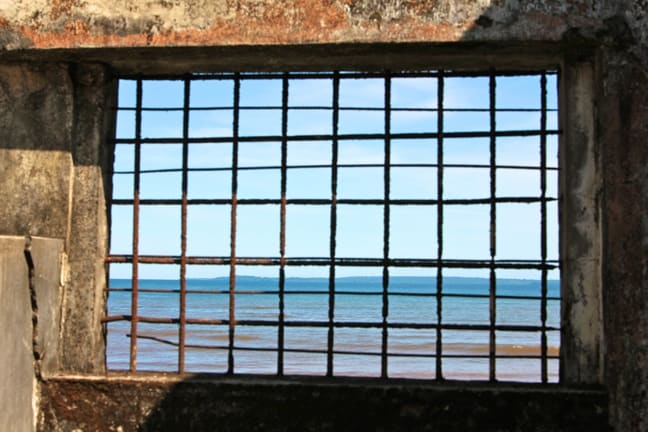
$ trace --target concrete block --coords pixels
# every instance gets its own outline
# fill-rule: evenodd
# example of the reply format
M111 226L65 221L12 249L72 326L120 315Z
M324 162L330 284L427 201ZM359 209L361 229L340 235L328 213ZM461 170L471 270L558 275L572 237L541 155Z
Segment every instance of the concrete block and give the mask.
M37 398L37 384L36 375L41 363L44 370L54 370L58 354L58 320L60 308L59 280L60 270L60 260L63 242L59 240L42 238L33 238L31 244L31 259L33 263L33 278L30 277L30 269L25 254L26 238L14 236L0 236L0 329L0 347L0 431L31 431L35 429ZM32 288L36 295L36 302L32 304ZM38 311L34 320L33 311ZM36 359L42 357L42 363Z
M21 237L0 237L0 327L2 331L0 335L0 402L0 431L28 431L33 430L34 411L32 402L35 392L36 384L34 372L32 346L32 330L28 267L23 254L25 239Z

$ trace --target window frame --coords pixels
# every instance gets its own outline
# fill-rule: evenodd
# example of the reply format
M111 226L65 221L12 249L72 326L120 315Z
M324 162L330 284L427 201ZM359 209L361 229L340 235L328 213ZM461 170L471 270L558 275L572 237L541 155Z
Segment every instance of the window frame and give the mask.
M563 132L560 138L560 220L559 227L561 268L562 304L561 322L562 328L560 366L561 384L602 382L603 366L603 344L601 294L601 224L599 208L600 168L597 157L599 145L594 138L594 126L593 61L590 56L571 56L554 50L554 54L542 54L493 55L488 60L489 64L497 68L519 67L537 69L558 65L561 71L559 94L560 125ZM404 57L392 54L393 58L387 64L379 59L374 49L368 49L360 61L356 59L353 63L368 63L370 70L379 66L393 66L394 60L406 58L402 65L413 68L412 63L420 67L421 61L429 60L430 55L424 55L417 61L412 61L411 55ZM430 68L468 68L473 59L462 54L446 57L439 61L438 54L432 53L433 61L426 66ZM339 68L342 63L333 59L320 60ZM223 66L209 62L214 70L221 70ZM124 71L129 73L138 66L129 65ZM175 64L168 71L174 73ZM276 69L276 62L272 66L269 70ZM205 59L196 62L204 65ZM259 67L268 71L267 65ZM124 69L123 63L118 69Z

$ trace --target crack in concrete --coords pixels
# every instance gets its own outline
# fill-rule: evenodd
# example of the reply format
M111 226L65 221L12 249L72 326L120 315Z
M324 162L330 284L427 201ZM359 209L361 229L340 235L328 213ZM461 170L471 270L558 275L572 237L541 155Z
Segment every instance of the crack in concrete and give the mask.
M31 250L32 239L30 235L25 236L25 243L24 254L28 269L29 290L32 313L32 348L34 360L34 369L36 377L40 382L42 377L41 370L41 361L44 356L38 342L38 305L35 284L35 267Z

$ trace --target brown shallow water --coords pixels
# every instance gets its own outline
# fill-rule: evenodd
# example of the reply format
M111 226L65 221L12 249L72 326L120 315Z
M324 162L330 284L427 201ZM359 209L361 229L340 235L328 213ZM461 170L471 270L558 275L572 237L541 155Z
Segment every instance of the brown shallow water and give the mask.
M388 373L390 377L421 379L436 379L434 354L436 349L435 341L418 341L411 337L402 343L396 340L388 345ZM185 361L188 372L225 372L227 365L227 350L228 336L224 329L201 329L187 332ZM489 380L489 347L487 343L443 343L442 351L445 356L443 360L443 376L448 379L467 380ZM247 334L240 332L235 337L235 345L244 349L234 349L235 373L276 374L277 353L271 350L276 348L276 333L262 334ZM520 356L541 356L541 348L535 339L527 343L500 343L496 345L496 355L505 357L496 359L496 379L506 381L540 382L540 359L514 358ZM173 371L177 369L177 328L159 327L143 329L138 344L138 370ZM349 354L334 354L334 374L340 376L380 376L380 347L376 341L347 338L335 342L334 347L336 351L368 353L367 355ZM288 375L324 375L326 370L326 354L289 352L284 353L284 373ZM113 329L109 346L111 359L124 359L108 365L112 369L126 369L130 339L126 327L121 330ZM326 350L326 340L309 340L306 336L286 342L286 349ZM550 383L558 381L558 361L550 358L548 373ZM547 351L548 356L555 357L559 355L559 345L549 345ZM462 355L484 357L480 358L454 358ZM167 340L169 344L162 343L158 340Z

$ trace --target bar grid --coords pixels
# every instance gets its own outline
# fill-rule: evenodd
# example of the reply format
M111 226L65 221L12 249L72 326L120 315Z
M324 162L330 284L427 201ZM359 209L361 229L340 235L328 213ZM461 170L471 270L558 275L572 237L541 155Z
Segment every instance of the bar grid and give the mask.
M111 252L106 261L110 276L107 324L109 369L246 374L401 377L441 381L447 379L554 382L558 380L560 321L559 257L549 250L558 241L550 222L558 219L557 155L550 153L561 132L557 127L556 70L502 71L492 69L472 72L436 71L226 73L173 76L121 76L115 145L116 159L113 176ZM412 246L413 254L404 256L397 246L408 231L399 224L398 214L415 215L413 208L425 213L429 236ZM500 106L500 91L510 78L529 82L532 106ZM322 231L329 235L316 255L293 255L294 234L301 226L307 236ZM345 242L349 224L353 232L368 232L365 243L380 239L380 252L360 254ZM468 239L473 224L487 227L473 236L486 239L486 252L476 257L477 245L464 244L466 255L456 256L456 238ZM464 164L455 160L463 144L478 147L486 143L486 160L478 162L468 153ZM314 177L325 172L326 196L315 193L316 183L290 183L301 172ZM502 250L517 243L538 243L532 257L507 255ZM540 214L507 226L506 211L535 209ZM250 237L276 246L275 253L249 253ZM457 275L477 274L486 284L460 289ZM246 179L263 174L262 191L250 198ZM221 211L228 216L207 218L196 237L193 230L196 216ZM229 193L218 196L220 183L198 175L225 175ZM211 129L196 135L195 128L201 115L210 115ZM433 98L421 106L407 98L416 92L433 94ZM461 212L468 213L459 235L448 228ZM197 244L222 248L223 253L192 253ZM518 193L507 193L506 176L519 178ZM323 117L327 133L303 131ZM298 214L324 210L323 224ZM467 100L461 100L455 88L465 82L470 84ZM246 215L259 213L275 215L250 225ZM370 91L382 96L380 102L364 102L362 97ZM379 228L372 229L369 213L380 211ZM515 288L529 274L537 275L537 281ZM175 89L176 95L154 91L158 85ZM380 187L372 182L371 170L380 170ZM353 197L348 191L365 187L368 193ZM151 234L159 222L171 231ZM482 189L477 180L487 172L487 187ZM274 223L277 231L256 229ZM230 155L211 160L210 152ZM518 232L531 233L528 238L514 238ZM312 272L322 283L303 277ZM469 311L457 321L457 310ZM307 196L294 197L295 188Z

